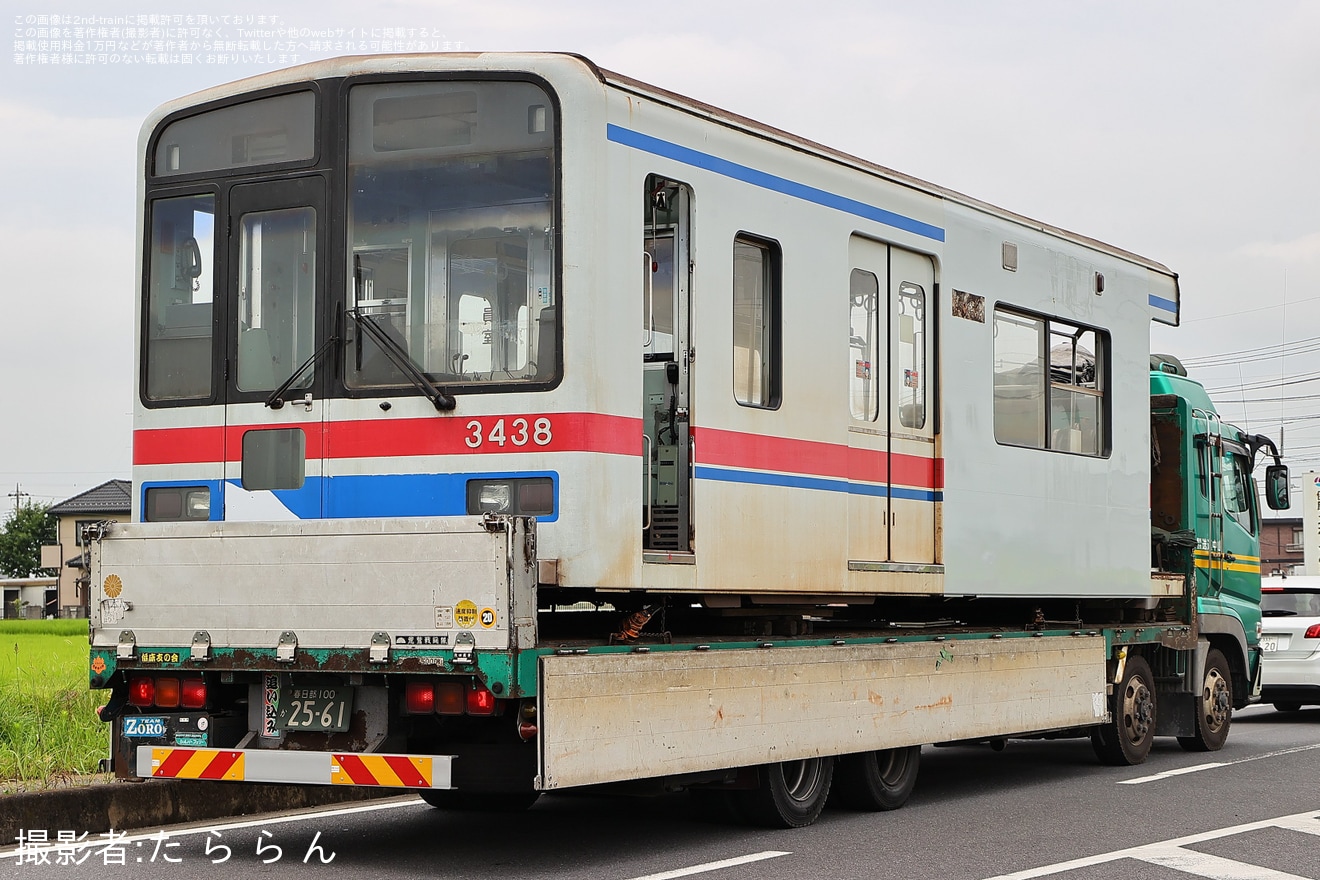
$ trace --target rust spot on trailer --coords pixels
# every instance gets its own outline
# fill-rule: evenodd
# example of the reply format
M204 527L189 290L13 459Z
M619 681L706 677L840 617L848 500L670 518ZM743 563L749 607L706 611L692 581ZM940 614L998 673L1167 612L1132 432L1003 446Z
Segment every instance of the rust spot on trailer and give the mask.
M913 707L916 710L932 710L952 707L953 703L953 698L952 694L946 694L937 701L931 704L917 705Z
M878 707L883 707L885 702L884 696L873 691L868 690L867 701Z

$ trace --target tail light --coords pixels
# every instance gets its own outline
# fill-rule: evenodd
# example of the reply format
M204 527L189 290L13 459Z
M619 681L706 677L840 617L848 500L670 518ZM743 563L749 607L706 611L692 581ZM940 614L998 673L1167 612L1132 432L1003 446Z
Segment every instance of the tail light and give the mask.
M184 679L181 688L181 706L190 709L200 709L205 706L207 697L207 687L205 682L202 678Z
M155 700L155 681L149 677L135 677L129 681L128 704L139 707L149 707L153 705Z
M519 710L518 735L524 741L530 741L536 738L538 731L536 720L536 704L532 701L525 701Z
M1316 624L1308 627L1303 636L1308 639L1315 639L1320 638L1320 624Z
M154 687L155 691L154 698L155 705L162 708L177 708L180 704L180 682L178 678L167 677L155 678Z
M435 685L435 711L442 715L462 715L465 711L465 695L467 690L466 683L462 681L443 681Z
M428 682L410 682L406 685L405 698L406 711L411 714L430 714L434 712L435 702L435 691L433 685Z
M496 707L496 698L490 690L479 684L474 683L473 689L466 691L466 710L469 715L493 715Z

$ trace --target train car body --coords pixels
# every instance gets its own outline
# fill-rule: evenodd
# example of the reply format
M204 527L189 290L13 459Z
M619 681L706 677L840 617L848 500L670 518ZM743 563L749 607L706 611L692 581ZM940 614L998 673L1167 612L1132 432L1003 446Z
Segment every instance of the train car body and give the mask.
M139 326L134 448L135 524L103 532L93 544L93 684L120 687L146 661L215 677L208 708L227 687L250 707L228 712L235 736L127 737L141 775L180 775L183 759L150 751L192 742L229 749L254 768L321 761L288 750L375 753L440 755L451 739L402 731L405 676L453 676L463 724L485 712L462 696L525 701L517 724L538 746L487 761L466 731L425 787L504 791L500 766L530 789L707 772L702 784L757 786L717 774L796 759L826 766L832 756L1109 723L1129 644L1164 652L1186 703L1199 691L1217 626L1234 647L1235 702L1244 702L1256 671L1250 582L1219 626L1197 616L1201 594L1221 596L1225 579L1197 588L1191 552L1152 567L1152 412L1149 322L1178 323L1178 279L1164 266L562 55L486 54L337 59L268 74L164 105L144 126L141 140ZM1172 407L1182 484L1212 446L1249 477L1257 445L1208 417ZM1224 568L1223 500L1202 509L1170 488L1168 524L1204 533L1203 567ZM362 712L362 726L298 724L287 694L321 689L334 697L316 712ZM956 633L968 655L947 695L931 681ZM734 723L721 740L707 711L726 688ZM235 777L324 780L318 767ZM637 730L638 713L675 719L669 733ZM1259 579L1253 512L1239 526ZM931 723L901 720L931 695ZM826 624L853 629L846 638L812 639ZM817 682L785 703L787 682ZM1192 708L1175 733L1195 735ZM848 649L821 662L820 644Z

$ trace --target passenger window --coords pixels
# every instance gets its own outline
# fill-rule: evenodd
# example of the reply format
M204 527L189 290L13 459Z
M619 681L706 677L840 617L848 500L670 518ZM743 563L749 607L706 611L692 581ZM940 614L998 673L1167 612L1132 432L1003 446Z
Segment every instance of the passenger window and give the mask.
M1054 319L1035 317L996 306L993 322L994 420L995 439L1001 444L1034 447L1099 457L1108 453L1107 405L1104 370L1109 338L1105 332Z
M781 390L780 340L780 274L778 245L772 242L740 235L734 241L733 290L733 378L735 399L741 405L773 409L779 407Z
M875 363L875 346L878 333L878 308L879 286L875 274L855 268L850 275L849 396L852 418L859 421L875 421L878 416L878 397L877 374L882 377L885 371Z
M897 411L900 425L919 430L926 425L926 390L928 383L925 360L925 293L921 286L908 282L902 282L895 300L896 346Z

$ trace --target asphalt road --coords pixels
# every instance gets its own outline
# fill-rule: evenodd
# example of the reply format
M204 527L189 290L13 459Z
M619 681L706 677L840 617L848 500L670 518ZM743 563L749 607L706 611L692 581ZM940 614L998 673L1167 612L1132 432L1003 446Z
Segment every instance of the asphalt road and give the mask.
M812 828L772 832L698 817L685 795L644 798L568 795L546 796L526 814L506 815L443 813L410 798L244 820L134 832L113 844L97 834L63 850L44 850L48 865L17 859L12 848L0 852L0 877L61 876L159 878L254 878L304 874L332 880L365 877L451 877L466 880L559 877L593 880L665 880L682 876L723 880L800 880L804 877L975 880L1036 877L1183 880L1190 876L1261 880L1320 879L1320 709L1285 715L1260 706L1238 714L1227 746L1218 753L1192 754L1161 738L1144 766L1117 769L1099 766L1085 740L1011 742L1002 753L983 747L925 748L918 787L906 808L881 815L829 809Z

